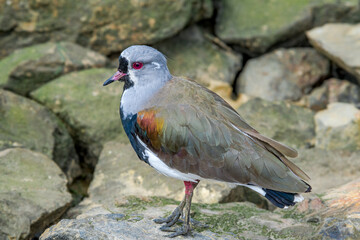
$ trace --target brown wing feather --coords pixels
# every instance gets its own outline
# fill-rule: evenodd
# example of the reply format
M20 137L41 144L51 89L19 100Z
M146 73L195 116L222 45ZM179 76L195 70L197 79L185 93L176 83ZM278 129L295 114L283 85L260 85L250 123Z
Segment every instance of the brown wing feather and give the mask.
M294 158L297 157L298 154L296 150L281 143L277 141L264 136L257 132L250 131L248 130L244 130L244 132L245 132L251 136L256 138L259 140L268 144L286 156Z
M280 191L293 192L305 192L309 186L302 180L309 180L308 176L295 165L283 156L296 156L296 151L282 144L263 136L244 121L236 111L217 95L193 82L179 78L174 78L149 102L147 108L156 107L158 111L156 116L164 120L163 128L159 137L161 148L156 153L168 166L173 167L182 172L196 174L204 178L208 178L230 182L245 183L254 183L264 187Z

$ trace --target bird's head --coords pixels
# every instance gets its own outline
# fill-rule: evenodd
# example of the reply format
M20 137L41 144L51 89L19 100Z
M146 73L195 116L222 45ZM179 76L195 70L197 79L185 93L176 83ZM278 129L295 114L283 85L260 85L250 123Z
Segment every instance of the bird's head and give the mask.
M171 76L167 66L167 62L165 57L162 53L155 49L151 47L143 45L134 45L126 49L120 54L119 61L119 66L117 72L112 76L104 82L103 87L115 81L121 81L125 82L125 88L131 87L135 85L137 86L160 83L169 80Z

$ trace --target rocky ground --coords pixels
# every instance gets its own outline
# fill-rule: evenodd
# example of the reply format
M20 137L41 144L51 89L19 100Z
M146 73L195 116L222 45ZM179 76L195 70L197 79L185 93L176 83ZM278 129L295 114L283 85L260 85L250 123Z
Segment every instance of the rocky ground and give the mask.
M162 51L168 58L168 64L172 73L190 78L216 92L228 101L251 125L262 133L297 149L300 157L291 159L311 176L312 193L304 194L305 200L295 207L283 210L274 208L269 202L249 189L212 181L202 181L195 191L192 217L205 225L195 225L191 236L178 238L197 239L360 239L360 2L356 0L274 0L270 1L236 0L181 0L177 1L157 0L142 1L118 0L101 1L91 0L84 4L79 1L12 1L0 0L0 236L0 240L32 239L165 239L164 234L151 219L169 214L183 197L183 182L161 175L139 160L129 144L121 125L118 109L123 87L102 88L102 82L113 74L117 66L117 57L123 49L132 44L149 44Z

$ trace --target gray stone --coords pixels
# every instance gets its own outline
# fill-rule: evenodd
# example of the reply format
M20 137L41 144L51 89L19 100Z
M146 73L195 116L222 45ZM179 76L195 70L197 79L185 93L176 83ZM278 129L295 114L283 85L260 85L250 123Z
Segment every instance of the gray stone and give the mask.
M102 211L93 210L77 217L76 219L68 220L63 220L46 230L40 237L41 240L60 239L159 239L163 239L167 233L160 231L159 226L152 221L154 218L166 216L175 208L178 203L168 199L155 197L151 198L147 197L128 197L117 203L117 208L115 211L103 209ZM293 214L286 210L273 212L257 208L254 204L246 203L206 204L199 204L193 203L192 208L194 218L210 226L206 229L196 226L191 234L191 239L237 239L241 238L250 239L269 239L269 237L279 239L296 239L307 238L314 232L314 228L311 224L301 221L301 215ZM187 239L188 237L179 236L178 239Z
M360 111L354 105L346 103L330 103L327 109L319 112L315 115L316 129L316 147L327 149L340 149L349 151L360 150L360 131L359 127L360 121Z
M326 108L329 103L340 102L348 103L352 103L356 105L360 105L360 87L357 85L345 80L341 80L333 78L325 81L320 87L316 88L308 95L303 98L302 101L304 105L316 111L321 110Z
M234 0L225 0L219 2L220 8L218 11L215 29L216 35L227 43L236 44L254 53L262 53L266 51L275 44L279 43L302 34L306 30L314 26L322 25L327 22L336 22L340 21L351 22L355 22L359 20L359 10L357 6L358 2L355 0L304 0L291 1L283 0L261 1L245 0L240 1Z
M17 50L9 56L0 61L0 86L11 90L20 94L24 95L59 76L74 71L89 68L100 67L104 67L107 59L102 55L93 51L89 50L70 42L60 42L58 43L46 43Z
M70 182L76 177L81 174L78 158L75 149L73 141L63 123L49 110L34 101L4 90L0 89L0 151L9 148L19 147L26 148L43 153L55 161L67 176Z
M151 44L174 35L190 22L211 16L212 12L212 5L210 0L203 1L187 0L170 1L166 0L135 1L125 0L115 0L105 1L91 0L84 4L78 1L58 1L54 0L37 2L27 1L19 2L0 0L0 31L2 35L0 39L0 56L4 56L14 49L48 41L59 41L63 40L80 43L104 54L108 54L119 51L130 45L137 44Z
M65 176L54 162L43 154L38 153L25 149L16 148L14 149L8 149L0 152L0 239L31 239L35 234L40 233L51 223L57 220L69 206L71 201L71 196L68 192L66 187L67 181Z
M311 44L318 50L337 64L356 77L360 84L360 46L358 42L360 38L360 24L327 24L323 26L313 29L307 32L307 36Z
M296 148L302 147L306 147L312 144L315 134L314 113L308 109L283 102L269 102L258 98L249 100L238 109L239 114L253 127L266 136Z
M316 215L325 220L320 224L318 232L314 236L314 238L323 239L360 239L360 216L359 209L360 187L360 179L357 179L349 183L340 187L327 192L323 197L326 207L320 210Z
M194 25L181 32L180 34L171 39L169 39L155 45L156 48L162 52L169 58L168 63L170 71L174 76L184 76L193 80L207 87L214 81L219 81L224 82L232 86L235 79L236 73L240 70L242 62L242 56L233 52L230 48L224 49L212 42L211 40L215 41L215 38L201 28Z
M310 183L315 194L323 194L327 192L331 189L340 187L345 184L358 178L358 173L360 170L360 155L360 151L349 152L341 150L334 150L314 148L308 149L298 149L299 155L296 159L290 159L311 177ZM308 194L304 194L305 197Z
M260 97L267 100L299 100L303 94L309 93L312 88L312 86L328 74L329 70L329 61L323 57L314 50L309 48L294 48L292 49L279 49L260 57L249 60L246 64L242 72L237 80L237 84L236 89L238 93L244 93L251 96Z
M56 79L30 94L33 98L46 106L58 115L69 126L71 135L78 141L80 147L84 154L85 162L92 167L94 167L103 145L107 141L117 138L121 141L128 142L126 135L123 130L119 114L119 104L121 95L123 88L122 84L110 87L102 87L104 81L114 74L114 70L104 69L92 69L71 73Z

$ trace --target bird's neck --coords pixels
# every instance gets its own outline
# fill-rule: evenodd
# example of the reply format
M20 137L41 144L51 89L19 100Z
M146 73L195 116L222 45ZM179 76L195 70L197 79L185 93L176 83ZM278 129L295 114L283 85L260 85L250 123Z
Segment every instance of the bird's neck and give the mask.
M144 109L145 106L163 86L167 82L163 82L163 83L156 85L158 86L151 85L147 85L137 86L135 85L129 88L124 88L124 91L121 98L120 107L121 117L124 118L128 118L136 114L140 111Z

